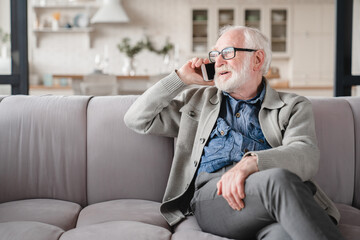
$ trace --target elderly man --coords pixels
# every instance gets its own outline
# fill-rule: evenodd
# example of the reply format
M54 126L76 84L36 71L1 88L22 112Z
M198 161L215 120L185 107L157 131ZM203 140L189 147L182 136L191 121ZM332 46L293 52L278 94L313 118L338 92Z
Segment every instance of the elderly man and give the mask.
M339 213L333 204L319 188L309 180L317 173L319 155L316 140L311 103L305 98L293 94L276 92L268 84L264 76L268 70L271 60L271 52L269 42L265 36L255 29L237 26L224 29L208 59L194 58L179 69L160 81L138 98L126 114L125 119L127 126L140 133L155 134L177 138L173 162L165 194L161 208L161 212L170 225L175 225L188 215L194 214L203 231L230 238L249 239L343 239L335 225L339 219ZM214 82L205 82L199 70L201 65L210 61L215 63L215 75Z

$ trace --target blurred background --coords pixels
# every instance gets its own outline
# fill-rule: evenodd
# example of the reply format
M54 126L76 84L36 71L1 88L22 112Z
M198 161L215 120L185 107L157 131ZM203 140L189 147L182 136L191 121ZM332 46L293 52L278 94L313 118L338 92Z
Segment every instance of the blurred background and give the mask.
M205 57L218 38L218 30L225 25L243 25L258 28L270 39L273 52L273 60L267 77L271 85L278 90L295 92L307 96L333 96L335 71L336 7L336 0L109 0L28 0L26 6L27 33L28 87L30 95L54 94L69 95L77 94L94 95L140 94L162 77L179 67L194 56ZM11 74L11 12L12 0L0 0L0 75ZM360 33L359 24L353 24L353 53L359 52ZM351 72L355 75L360 73L359 58L353 57ZM11 84L0 84L0 94L12 94ZM354 10L353 19L359 19L359 0L354 0ZM351 88L352 95L360 95L360 89L356 86Z

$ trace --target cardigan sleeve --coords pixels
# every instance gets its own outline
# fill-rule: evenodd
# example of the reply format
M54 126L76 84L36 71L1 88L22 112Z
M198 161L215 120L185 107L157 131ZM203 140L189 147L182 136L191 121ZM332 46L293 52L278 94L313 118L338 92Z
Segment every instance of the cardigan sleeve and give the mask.
M171 137L176 137L180 123L180 114L179 110L183 106L183 102L175 97L185 89L185 85L174 71L174 72L159 81L136 100L126 113L124 117L124 121L127 127L139 133L144 134L152 133L153 134Z
M261 151L248 152L244 157L250 154L255 154L258 158L258 167L260 171L272 168L285 168L295 173L304 181L311 179L317 172L320 156L319 150L317 146L317 142L315 130L315 123L311 104L309 100L303 97L297 96L294 101L287 103L283 109L271 110L276 112L276 114L269 114L268 118L265 122L263 127L272 128L272 132L277 132L281 139L281 143L277 146L272 146L273 148Z

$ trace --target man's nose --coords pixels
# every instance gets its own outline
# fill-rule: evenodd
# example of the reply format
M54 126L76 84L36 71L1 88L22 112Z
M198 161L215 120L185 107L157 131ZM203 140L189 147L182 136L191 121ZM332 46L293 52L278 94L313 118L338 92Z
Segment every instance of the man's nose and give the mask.
M215 67L220 67L226 63L226 61L222 56L220 53L215 59Z

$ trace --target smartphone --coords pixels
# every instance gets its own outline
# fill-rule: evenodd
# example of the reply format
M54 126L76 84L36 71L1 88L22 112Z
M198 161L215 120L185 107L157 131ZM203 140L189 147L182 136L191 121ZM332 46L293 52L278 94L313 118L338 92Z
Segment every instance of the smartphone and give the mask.
M205 64L201 65L201 69L204 81L210 81L214 80L215 70L215 63L207 63L209 64Z

